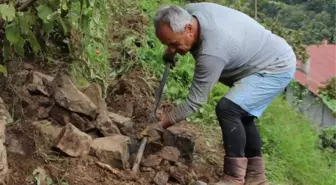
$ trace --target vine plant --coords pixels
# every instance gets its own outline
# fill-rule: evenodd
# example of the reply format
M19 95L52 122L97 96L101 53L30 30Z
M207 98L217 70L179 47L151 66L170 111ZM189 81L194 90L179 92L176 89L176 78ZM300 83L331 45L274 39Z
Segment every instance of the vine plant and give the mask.
M108 73L107 72L108 58L106 42L106 36L108 24L108 5L109 1L105 0L92 0L88 1L80 0L27 0L21 4L22 1L10 1L5 4L0 4L0 20L0 38L5 38L0 43L1 54L6 62L15 57L37 56L41 58L49 57L51 55L64 55L72 62L67 61L76 73L80 73L88 79L96 80L103 82ZM5 66L0 64L0 73L4 71Z
M64 36L68 35L70 24L66 16L67 16L69 1L63 0L55 0L51 1L30 1L25 5L31 7L16 8L15 3L12 1L7 4L0 4L0 14L4 21L3 26L6 39L2 42L2 48L4 59L7 60L13 55L23 56L31 51L36 55L40 54L40 52L44 50L48 44L48 38L55 33L61 34ZM67 43L64 39L63 42Z

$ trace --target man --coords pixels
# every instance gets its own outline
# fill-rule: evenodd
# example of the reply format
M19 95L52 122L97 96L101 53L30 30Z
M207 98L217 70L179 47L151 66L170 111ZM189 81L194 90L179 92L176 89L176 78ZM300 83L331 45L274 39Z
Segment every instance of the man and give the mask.
M218 103L216 107L216 114L222 130L225 151L223 176L217 185L238 184L260 185L267 183L261 149L261 139L254 122L254 118L260 118L263 112L273 99L282 92L292 79L296 68L296 57L292 49L285 40L270 32L253 19L243 13L227 7L212 3L190 3L183 8L176 6L164 6L157 11L154 20L156 35L161 43L168 46L163 58L173 59L176 53L184 55L190 51L195 60L195 71L189 96L182 104L177 106L163 119L158 123L162 128L166 128L188 117L207 101L209 93L217 81L229 86L230 90Z

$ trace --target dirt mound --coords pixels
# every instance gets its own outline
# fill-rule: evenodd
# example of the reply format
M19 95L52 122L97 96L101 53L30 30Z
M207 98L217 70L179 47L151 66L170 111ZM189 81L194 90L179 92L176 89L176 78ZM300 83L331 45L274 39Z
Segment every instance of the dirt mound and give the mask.
M147 124L148 116L154 105L153 97L156 81L142 78L143 74L137 70L120 78L117 83L109 88L107 99L103 99L100 87L96 84L90 84L82 89L75 86L67 73L61 71L54 76L49 76L31 69L16 72L21 75L20 84L15 86L16 96L20 96L22 100L22 113L26 120L19 120L6 126L6 140L5 144L8 156L8 183L15 185L40 183L44 184L56 184L67 183L72 185L93 184L137 184L141 185L150 184L187 184L198 179L208 182L216 181L219 177L218 166L212 166L205 162L201 162L193 157L199 155L197 150L207 150L200 142L198 132L195 128L188 126L188 122L173 126L163 132L159 141L155 143L147 143L138 174L133 174L130 169L134 163L140 142L139 134ZM158 114L162 113L164 109L170 109L169 102L162 105Z

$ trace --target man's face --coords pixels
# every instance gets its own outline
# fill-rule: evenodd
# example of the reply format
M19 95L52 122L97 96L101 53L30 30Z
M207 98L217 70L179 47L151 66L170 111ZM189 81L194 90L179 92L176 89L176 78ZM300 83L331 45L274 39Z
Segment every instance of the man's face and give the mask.
M173 53L176 52L180 54L180 55L184 55L188 53L191 48L193 44L193 29L191 25L187 25L183 33L175 33L173 32L168 24L161 24L161 25L157 31L156 34L161 43L167 46L168 46L168 51Z

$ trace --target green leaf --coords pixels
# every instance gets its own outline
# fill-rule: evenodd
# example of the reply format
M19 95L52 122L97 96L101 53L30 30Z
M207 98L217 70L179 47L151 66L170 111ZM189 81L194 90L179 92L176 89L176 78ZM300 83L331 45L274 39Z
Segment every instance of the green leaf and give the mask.
M28 11L26 12L24 12L24 16L26 21L27 21L29 25L32 25L36 23L36 16L34 12Z
M53 184L53 180L51 178L47 177L47 185L52 185Z
M47 33L51 33L52 32L54 28L54 24L52 23L46 23L45 22L44 27Z
M8 4L0 4L0 13L2 18L6 21L12 21L14 19L16 11L12 2Z
M1 63L0 66L0 73L4 74L4 76L7 76L7 69L5 65L4 67Z
M61 6L62 10L68 10L67 0L63 0L61 3Z
M18 37L20 38L17 43L14 44L14 49L17 54L21 56L24 56L24 45L25 41L22 37Z
M38 15L39 18L43 20L44 23L49 23L48 19L46 18L53 13L52 9L49 7L45 5L41 5L37 7Z
M12 46L14 44L17 43L21 38L22 40L21 35L19 27L15 24L11 24L7 26L6 27L5 32L7 40L9 41Z
M40 49L40 45L37 40L34 34L31 30L29 30L28 35L28 39L31 46L35 54L37 54L37 53Z
M95 0L91 0L89 1L90 7L94 7L95 5Z
M8 42L5 42L3 48L3 53L4 59L5 61L9 60L10 50L10 46Z
M28 34L28 32L30 29L29 21L27 21L26 17L25 17L23 12L19 12L18 15L18 19L21 31L21 33L26 34Z

